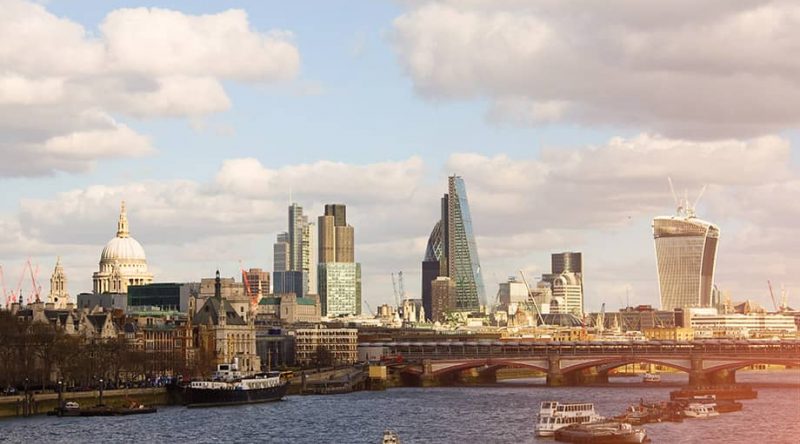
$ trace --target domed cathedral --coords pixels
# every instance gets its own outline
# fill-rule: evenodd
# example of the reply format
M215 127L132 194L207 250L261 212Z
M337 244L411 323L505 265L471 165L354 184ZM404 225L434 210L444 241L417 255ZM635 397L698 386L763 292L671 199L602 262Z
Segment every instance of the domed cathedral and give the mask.
M122 201L116 237L108 242L102 252L99 264L99 271L93 274L93 293L127 293L128 286L149 284L153 282L153 275L149 273L145 253L140 243L130 236L126 211L125 202Z

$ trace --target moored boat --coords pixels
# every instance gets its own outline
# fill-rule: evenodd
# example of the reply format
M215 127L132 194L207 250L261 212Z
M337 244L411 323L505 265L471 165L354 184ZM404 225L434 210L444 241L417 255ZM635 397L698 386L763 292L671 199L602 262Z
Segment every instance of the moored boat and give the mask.
M660 374L654 373L645 373L642 377L642 382L648 384L652 384L659 383L661 382L661 378Z
M642 428L634 427L630 424L622 422L612 421L587 424L575 424L557 430L554 435L556 441L573 443L588 444L636 444L649 441L646 431Z
M604 420L605 418L597 414L592 403L561 403L554 401L545 401L540 404L540 411L536 418L535 431L536 436L553 436L554 432L559 429L574 424L585 424Z
M684 410L684 415L689 418L700 418L702 419L714 417L719 415L719 412L716 411L713 404L695 403L690 403Z
M278 372L257 373L249 376L244 376L238 369L238 364L236 360L231 364L220 364L212 380L202 381L192 381L185 389L185 405L191 408L268 402L281 400L288 390L289 382Z
M670 398L673 400L691 400L696 397L701 396L708 396L713 395L716 400L728 400L753 399L757 399L757 392L751 387L747 385L735 384L737 385L715 386L686 387L682 389L670 392Z

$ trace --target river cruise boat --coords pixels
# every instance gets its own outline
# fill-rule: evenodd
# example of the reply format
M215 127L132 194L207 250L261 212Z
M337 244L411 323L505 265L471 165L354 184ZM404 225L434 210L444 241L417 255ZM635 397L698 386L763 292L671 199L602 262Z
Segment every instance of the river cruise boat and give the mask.
M592 403L561 403L554 401L545 401L540 404L540 411L537 417L535 428L535 432L536 436L553 436L555 431L561 428L574 424L583 424L601 421L605 418L597 414Z
M554 436L556 441L573 443L590 444L638 444L650 441L644 429L635 427L628 423L613 421L587 424L575 424L560 429L556 431Z
M716 411L714 404L696 403L690 403L684 410L684 416L691 418L709 418L714 417L719 415L719 412Z
M232 363L220 364L211 380L193 381L184 389L185 405L190 408L197 407L204 407L258 403L282 400L288 390L289 382L278 372L257 373L249 376L244 375L238 369L238 359Z
M661 377L659 374L655 373L645 373L642 377L642 382L648 384L660 383L661 381Z

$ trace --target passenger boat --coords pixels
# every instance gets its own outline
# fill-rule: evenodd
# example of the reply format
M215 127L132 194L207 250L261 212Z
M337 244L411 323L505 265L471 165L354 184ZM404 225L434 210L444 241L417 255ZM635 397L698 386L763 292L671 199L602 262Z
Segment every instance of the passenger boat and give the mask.
M556 431L554 436L556 441L573 443L590 444L637 444L650 441L646 433L645 429L634 427L628 423L613 421L602 422L587 424L575 424L560 429Z
M597 414L592 403L561 403L554 401L545 401L540 404L540 409L535 426L535 432L536 436L553 436L555 431L564 427L574 424L585 424L594 422L603 421L605 418Z
M660 383L661 381L661 377L659 374L655 373L645 373L642 377L642 382L648 384L656 383Z
M238 369L238 359L232 363L226 364L220 364L212 379L203 381L192 381L185 389L185 405L190 408L195 407L203 407L257 403L282 400L288 390L289 382L277 372L258 373L248 376L243 375Z
M720 414L715 409L714 404L690 403L684 411L684 416L691 418L708 418L717 416Z
M383 444L401 444L399 436L395 431L386 429L384 432L382 443Z

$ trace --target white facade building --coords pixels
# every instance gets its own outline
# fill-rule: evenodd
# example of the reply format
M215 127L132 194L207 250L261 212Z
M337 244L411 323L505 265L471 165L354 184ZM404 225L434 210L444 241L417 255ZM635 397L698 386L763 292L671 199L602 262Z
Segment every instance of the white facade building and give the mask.
M149 273L145 253L140 243L130 236L125 205L123 200L121 207L116 236L107 243L102 252L99 264L99 271L93 274L93 293L127 293L128 286L149 284L153 282L153 275Z

